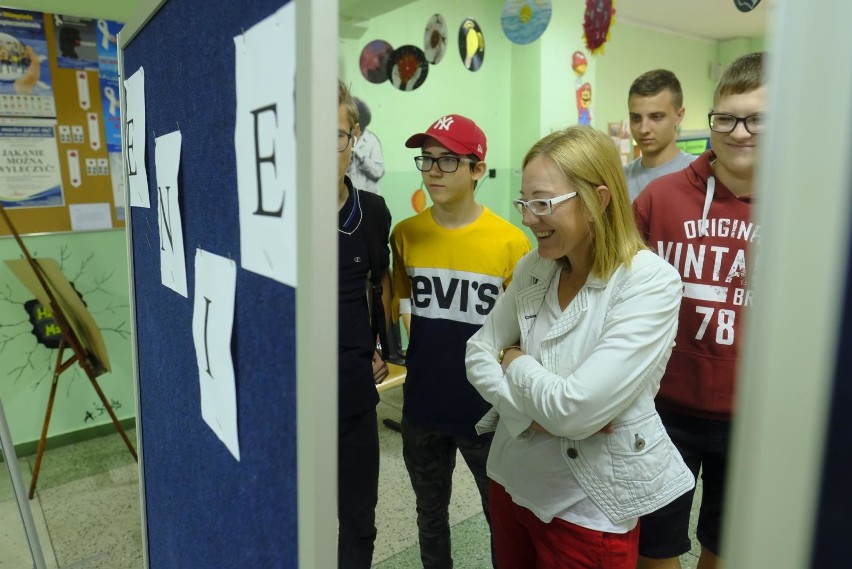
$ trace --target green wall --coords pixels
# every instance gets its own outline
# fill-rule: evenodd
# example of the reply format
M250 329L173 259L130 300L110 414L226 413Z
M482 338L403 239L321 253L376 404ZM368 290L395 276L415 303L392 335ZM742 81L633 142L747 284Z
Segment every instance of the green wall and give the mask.
M596 97L596 74L601 65L596 57L590 55L584 44L582 26L585 4L581 2L553 2L554 6L552 17L547 30L535 44L541 49L539 96L541 103L539 138L576 123L578 118L576 99L576 85L577 77L572 68L572 56L575 51L581 51L586 55L588 67L582 77L582 83L589 82L592 86L592 100L593 120L597 120Z
M110 359L112 372L99 377L97 381L113 405L119 420L135 416L135 394L133 386L129 339L130 335L127 256L124 230L75 234L63 234L24 238L25 244L34 257L55 259L80 294L101 330ZM57 353L36 341L24 304L34 297L17 279L5 264L0 264L0 387L0 394L16 445L29 443L39 439ZM76 364L60 376L49 432L53 436L111 422L96 393L80 366ZM0 260L21 258L21 250L12 238L2 238L0 242ZM68 359L70 352L66 350L63 358ZM14 220L14 209L8 213Z
M722 66L726 66L739 56L751 52L764 50L765 38L759 37L757 38L746 38L730 40L724 42L720 42L718 53L718 61Z
M102 332L112 365L112 372L99 377L98 381L108 399L112 401L119 419L135 418L135 393L131 368L128 276L125 231L111 231L26 237L25 242L32 255L53 258L60 262L64 273L82 295ZM37 343L23 305L33 297L19 282L4 264L0 262L0 394L16 446L30 452L40 435L57 352ZM79 366L75 365L60 377L49 430L51 437L111 423L93 388ZM108 2L101 0L76 0L72 3L62 0L3 2L8 7L37 11L126 21L136 10L139 0ZM0 238L0 260L21 258L20 248L12 238ZM10 213L14 223L14 209Z
M665 68L674 72L678 77L684 92L684 106L686 110L682 126L684 130L707 129L706 114L712 105L712 97L715 81L711 76L711 67L717 60L717 43L701 39L694 39L663 33L659 31L616 24L611 39L605 46L605 53L599 60L596 84L595 102L598 110L595 127L604 130L609 122L619 122L628 118L627 97L630 85L637 76L646 71L656 68Z
M714 65L726 65L739 55L762 48L762 38L720 42L683 36L619 23L617 16L603 53L593 56L585 49L582 26L584 6L583 2L554 2L551 23L540 39L528 45L515 45L504 36L499 19L502 0L473 0L464 3L447 0L417 1L369 21L366 34L356 40L340 40L339 73L355 94L369 103L373 114L371 128L382 142L387 172L380 185L396 222L413 214L410 197L422 181L412 162L415 151L404 148L405 139L445 113L460 113L471 117L482 127L489 140L487 163L498 172L477 191L477 199L520 227L520 217L511 210L509 202L520 190L519 168L524 155L532 144L547 133L577 123L575 74L571 67L571 55L578 50L586 55L589 65L582 79L593 85L593 126L605 131L609 122L620 122L627 118L627 92L632 81L643 72L658 67L669 68L680 77L684 90L686 112L683 130L705 130L715 82L712 72ZM387 84L374 85L362 78L359 68L360 49L371 40L383 39L395 47L410 43L422 48L424 27L433 13L443 14L448 26L448 49L442 62L430 68L426 82L416 91L404 93ZM483 67L473 74L461 65L457 44L458 26L465 17L476 18L485 36L486 50Z
M421 185L421 175L414 167L413 158L418 152L404 147L405 140L412 134L423 131L440 116L455 113L470 117L483 129L488 140L487 165L497 171L495 178L486 178L477 191L477 199L503 216L508 215L509 170L511 166L509 141L511 122L507 120L510 113L511 44L503 37L499 19L500 12L493 0L472 0L465 2L416 2L371 20L366 34L358 40L340 40L340 77L350 86L353 93L367 102L373 112L370 128L381 139L387 172L381 182L381 189L396 222L415 213L410 202L411 194ZM443 60L430 68L425 82L419 89L409 92L398 91L388 82L378 85L367 82L360 73L359 59L362 46L374 39L383 39L396 48L410 43L422 48L424 31L427 21L436 12L441 13L447 22L448 47ZM459 24L466 16L475 18L483 31L486 46L483 65L478 72L469 72L461 63L457 41Z

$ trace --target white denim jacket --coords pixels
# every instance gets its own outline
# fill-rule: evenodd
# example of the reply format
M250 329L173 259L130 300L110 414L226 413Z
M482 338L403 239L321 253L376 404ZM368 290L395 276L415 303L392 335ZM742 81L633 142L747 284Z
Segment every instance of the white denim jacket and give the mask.
M673 346L682 291L680 276L669 264L650 251L639 251L629 266L620 266L607 281L591 276L547 334L540 347L541 363L528 354L515 359L504 373L496 358L502 348L519 343L523 350L549 286L559 266L557 262L541 258L535 249L519 261L507 291L500 297L483 326L467 343L466 364L469 381L493 408L476 427L482 432L495 429L498 417L511 436L522 441L532 436L529 426L533 420L561 440L561 457L592 502L615 524L656 510L693 488L695 480L665 430L655 408L654 398ZM535 476L535 463L525 465L525 475ZM609 434L599 432L610 423L615 430Z

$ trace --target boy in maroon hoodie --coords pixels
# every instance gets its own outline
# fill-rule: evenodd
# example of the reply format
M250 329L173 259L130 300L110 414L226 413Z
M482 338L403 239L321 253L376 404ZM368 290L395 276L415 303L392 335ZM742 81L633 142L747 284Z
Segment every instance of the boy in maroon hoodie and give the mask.
M738 350L744 329L741 322L752 295L747 269L753 266L749 247L760 240L760 227L750 220L758 146L764 130L765 91L762 52L739 57L724 72L715 90L713 110L708 114L711 148L683 170L652 181L636 199L633 206L639 229L653 249L680 272L684 287L675 347L655 401L668 433L696 477L702 467L703 492L697 534L702 550L697 569L711 569L719 566L719 545ZM693 494L689 493L641 520L638 569L680 569L679 556L691 549L688 526Z

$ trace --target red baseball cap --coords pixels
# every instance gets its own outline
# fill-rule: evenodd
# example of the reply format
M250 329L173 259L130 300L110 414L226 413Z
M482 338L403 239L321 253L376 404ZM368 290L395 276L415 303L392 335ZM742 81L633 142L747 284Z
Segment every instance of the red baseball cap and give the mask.
M409 148L421 148L426 138L433 138L452 152L464 156L471 154L484 161L487 149L486 137L482 130L470 119L460 115L452 114L442 117L430 126L426 132L413 135L406 141L405 146Z

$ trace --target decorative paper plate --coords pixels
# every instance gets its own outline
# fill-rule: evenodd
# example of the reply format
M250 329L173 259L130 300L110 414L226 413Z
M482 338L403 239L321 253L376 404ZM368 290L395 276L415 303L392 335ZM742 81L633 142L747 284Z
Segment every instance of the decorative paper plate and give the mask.
M434 14L427 23L424 34L424 53L427 61L431 64L438 64L442 59L446 51L447 39L447 26L445 20L441 14Z
M515 44L529 44L541 36L550 22L552 9L550 0L505 0L501 15L501 24L506 37Z
M393 51L388 58L387 65L387 74L390 81L395 87L403 91L411 91L419 87L425 81L429 66L422 50L412 45L405 45Z
M459 49L461 58L465 67L471 71L477 71L483 63L485 47L484 37L478 24L474 19L464 19L459 29Z
M610 30L615 12L613 5L613 0L586 0L586 8L583 26L587 49L594 55L599 53L603 53L603 44L610 39Z
M372 83L379 84L385 82L388 78L387 69L387 60L393 49L390 43L383 40L373 40L364 46L361 52L360 59L360 69L363 77Z
M738 10L745 13L750 11L754 9L760 2L760 0L734 0L734 3Z

